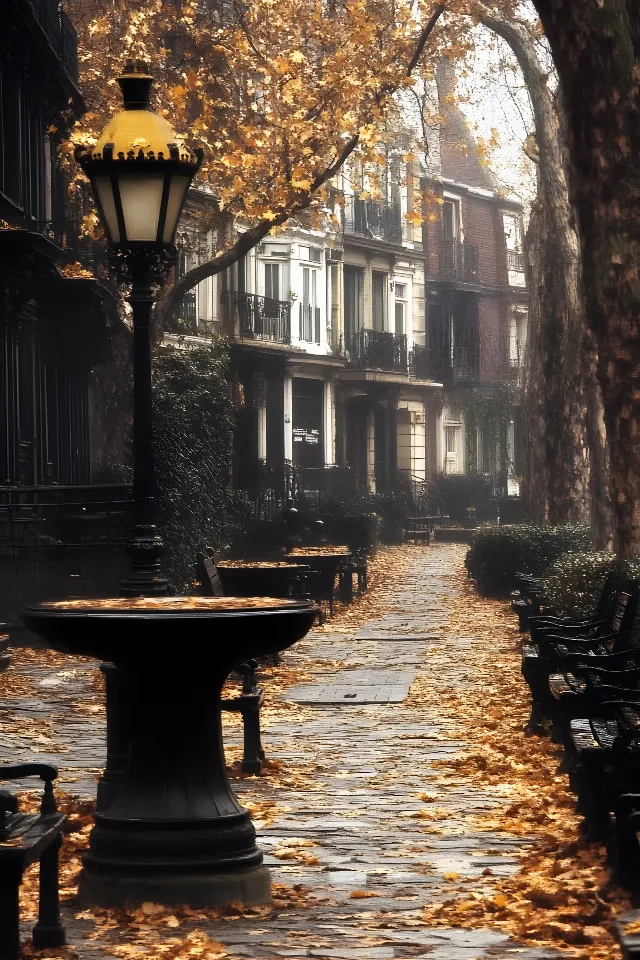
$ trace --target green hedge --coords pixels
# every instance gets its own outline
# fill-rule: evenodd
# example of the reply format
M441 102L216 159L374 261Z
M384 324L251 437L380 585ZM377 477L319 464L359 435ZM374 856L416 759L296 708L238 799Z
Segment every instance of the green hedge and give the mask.
M228 352L222 343L216 342L209 346L159 350L153 366L155 445L160 523L166 546L161 565L176 592L191 590L196 553L206 545L217 550L232 542L248 513L248 504L243 493L234 489L231 480L231 457L234 414L227 383Z
M614 572L618 574L622 581L636 581L640 579L640 559L621 561L613 554L601 552L564 553L550 568L545 578L547 595L550 603L561 615L576 616L587 616L594 612L601 589L608 574Z
M542 577L553 563L565 553L589 551L592 545L589 528L576 526L546 527L519 524L511 526L492 526L480 528L475 532L466 559L466 566L469 573L476 581L480 589L490 594L505 595L518 586L514 576L518 573L526 573Z

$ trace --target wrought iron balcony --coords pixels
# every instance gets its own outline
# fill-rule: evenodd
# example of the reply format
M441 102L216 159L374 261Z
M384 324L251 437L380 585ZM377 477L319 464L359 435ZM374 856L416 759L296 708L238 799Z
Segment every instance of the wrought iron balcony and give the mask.
M343 228L346 233L379 239L388 242L398 244L402 242L402 216L400 204L392 204L362 199L358 197L347 197L343 214Z
M353 335L347 345L347 356L350 363L361 368L370 368L403 373L408 373L407 336L368 329L363 329Z
M299 306L299 339L306 342L320 344L321 340L320 309L309 304L305 305L301 303Z
M510 272L525 273L525 257L524 253L510 250L507 250L507 267Z
M476 282L480 280L479 252L476 245L456 240L444 240L440 250L440 275L445 278L454 279L464 282Z
M426 348L426 355L422 369L427 371L427 378L446 384L459 383L473 383L479 379L480 365L479 349L477 345L470 343L456 346L452 355L449 350L435 347Z
M109 262L108 246L105 239L95 239L82 233L82 221L70 219L39 221L26 218L15 225L23 229L42 234L61 248L63 252L60 262L64 265L78 264L105 285L115 287L116 282L110 275L108 266Z
M62 62L68 74L75 83L78 79L77 32L66 14L61 10L58 0L29 0L35 16L43 29L51 45Z
M415 344L409 358L409 368L411 377L415 379L432 380L437 380L437 372L434 368L431 353L427 347L421 345Z
M241 337L287 344L291 342L291 306L289 302L246 293L230 292L227 296L229 306L237 311Z
M217 321L210 321L197 317L197 299L195 291L190 291L182 299L176 310L176 316L168 325L167 332L176 335L206 338L209 339L219 333L219 326Z

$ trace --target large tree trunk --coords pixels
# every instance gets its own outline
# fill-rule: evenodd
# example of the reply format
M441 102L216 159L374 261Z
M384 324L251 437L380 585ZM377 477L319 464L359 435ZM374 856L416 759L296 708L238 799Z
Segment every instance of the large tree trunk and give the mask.
M552 49L568 121L572 199L578 212L583 256L587 319L596 339L598 354L598 377L601 385L609 447L611 488L614 503L617 549L624 558L640 554L640 88L640 6L636 0L534 0Z
M528 488L527 495L532 519L543 520L546 499L546 516L550 523L583 522L588 518L589 469L581 362L583 311L579 244L568 194L558 117L545 73L538 59L533 31L528 23L502 17L492 11L480 14L481 21L507 41L519 61L532 103L540 158L538 195L535 228L534 272L531 285L531 307L533 323L529 334L538 340L528 354L526 402L532 404L524 417L533 429L527 440ZM543 490L533 489L539 483Z
M527 237L527 251L529 267L530 300L528 322L528 332L524 360L523 403L523 474L522 493L526 518L532 523L543 524L547 518L547 502L548 476L546 460L545 425L545 389L541 348L543 319L541 313L542 299L540 289L542 284L541 263L541 231L539 201L533 205Z
M589 454L590 472L591 524L593 542L596 549L609 551L613 550L614 536L614 523L609 476L609 458L602 395L597 377L597 355L595 341L591 330L585 326L583 356L583 378L586 406L586 420Z

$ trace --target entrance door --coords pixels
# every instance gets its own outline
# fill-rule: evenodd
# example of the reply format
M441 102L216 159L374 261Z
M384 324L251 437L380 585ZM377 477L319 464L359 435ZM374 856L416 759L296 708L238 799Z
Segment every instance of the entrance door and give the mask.
M304 468L320 468L324 466L323 437L323 381L301 378L293 378L293 465Z

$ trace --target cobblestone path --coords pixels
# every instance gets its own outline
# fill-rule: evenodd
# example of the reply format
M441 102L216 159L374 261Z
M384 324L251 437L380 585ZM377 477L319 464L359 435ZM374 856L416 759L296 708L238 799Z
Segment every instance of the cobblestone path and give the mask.
M384 615L367 619L367 602L316 630L286 655L266 685L269 701L265 714L264 746L273 763L264 778L237 778L233 786L252 807L261 844L282 904L269 917L235 915L195 924L235 958L292 958L474 960L515 957L525 960L541 960L558 955L521 946L496 929L427 928L421 918L422 908L469 877L502 876L516 869L515 856L525 840L502 833L478 832L470 815L495 808L502 798L454 777L443 790L436 773L437 761L465 747L451 736L449 721L438 712L438 696L422 699L413 693L425 681L444 697L452 690L483 694L473 671L474 637L460 637L446 629L460 589L456 575L462 567L464 547L442 544L427 548L409 547L386 550L391 572L384 590ZM45 657L17 652L13 693L3 702L4 725L0 738L1 759L57 758L66 790L76 795L92 797L104 754L104 726L94 663ZM76 919L73 903L66 905L70 941L81 959L122 956L114 945L127 943L128 929L93 930L90 919ZM225 740L231 760L239 756L240 728L235 718L225 720ZM176 936L176 930L159 926L158 941Z

